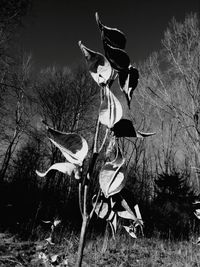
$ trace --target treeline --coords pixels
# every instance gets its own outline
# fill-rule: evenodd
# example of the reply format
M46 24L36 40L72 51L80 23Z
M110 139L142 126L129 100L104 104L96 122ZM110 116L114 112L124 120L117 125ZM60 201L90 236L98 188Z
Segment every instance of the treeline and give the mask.
M1 139L0 162L0 196L1 228L16 232L27 238L39 238L45 228L43 220L52 220L58 217L62 222L60 233L74 230L78 232L81 220L79 214L77 184L76 180L53 171L45 178L38 178L34 170L45 170L54 163L63 161L61 154L47 139L45 127L46 123L55 129L67 132L77 132L84 136L91 146L92 137L97 117L99 104L99 89L91 78L86 67L82 64L74 68L53 66L42 70L36 74L32 66L32 57L25 55L13 56L12 50L17 30L31 6L30 2L20 0L17 5L10 5L5 1L4 8L1 12L1 27L0 84L0 131ZM145 225L144 231L146 235L157 233L162 236L187 237L192 233L198 230L198 222L193 213L194 209L192 204L199 194L200 145L199 109L200 91L200 33L199 20L196 14L187 15L184 21L180 23L173 19L164 34L161 51L153 53L146 61L137 66L140 72L140 80L131 104L131 109L126 111L126 116L131 118L136 128L142 131L157 131L156 135L146 140L136 139L126 139L122 141L127 160L127 187L122 191L129 197L131 205L139 204ZM104 159L100 159L93 177L93 190L98 189L98 171ZM104 224L94 218L93 224L103 228ZM123 100L122 94L119 99Z

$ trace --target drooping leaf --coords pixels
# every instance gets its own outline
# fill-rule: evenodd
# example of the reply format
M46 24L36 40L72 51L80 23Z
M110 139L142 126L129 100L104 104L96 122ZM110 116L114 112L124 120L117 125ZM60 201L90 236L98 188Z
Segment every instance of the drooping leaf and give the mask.
M104 43L104 47L105 55L108 60L113 68L117 71L119 72L121 71L128 70L129 64L130 66L130 61L129 57L125 51L121 49L117 48L111 46L105 42Z
M107 198L121 191L121 190L124 186L125 182L124 168L125 160L121 153L121 152L120 148L118 148L116 157L113 161L109 162L106 163L101 170L99 176L99 181L100 187L105 197Z
M49 127L48 128L48 132L50 141L58 148L66 159L71 163L76 164L81 166L88 152L88 145L86 140L78 134L74 133L66 133L55 130Z
M113 238L115 239L115 236L117 228L117 215L115 212L113 216L109 221L109 222L111 229Z
M73 164L68 162L65 162L61 163L56 163L51 166L46 172L43 172L43 173L36 170L36 174L41 177L45 177L50 171L54 170L59 171L65 174L72 175L72 174L76 168L77 167Z
M140 212L138 204L137 203L134 207L134 208L136 215L137 219L142 221L142 217Z
M80 40L79 43L79 45L83 54L84 54L85 58L88 65L89 71L91 75L95 81L98 85L106 85L108 82L110 78L112 73L112 69L110 64L106 57L100 53L93 51L82 44Z
M124 49L126 44L126 38L123 32L115 28L111 28L106 26L102 24L99 18L99 16L97 12L96 13L95 15L98 26L101 32L101 34L103 41L108 43L110 45L117 48Z
M123 226L129 235L134 238L138 238L137 237L134 232L132 227L127 226Z
M147 133L139 131L136 131L134 127L132 122L130 120L126 119L122 119L115 123L114 125L111 129L116 137L132 137L143 138L151 136L156 134L155 132L151 132Z
M118 137L137 137L137 134L135 129L131 121L127 119L122 119L116 123L115 124L112 128L111 130L113 131L115 136Z
M122 118L123 112L122 106L118 99L115 96L110 90L108 87L105 87L104 90L104 94L101 103L99 115L99 119L101 123L105 125L109 128L112 128L116 122L117 122Z
M139 73L137 69L131 66L129 66L128 70L126 70L119 72L119 84L122 91L124 92L127 99L128 105L130 109L130 104L132 97L133 92L134 90L137 86L139 77Z

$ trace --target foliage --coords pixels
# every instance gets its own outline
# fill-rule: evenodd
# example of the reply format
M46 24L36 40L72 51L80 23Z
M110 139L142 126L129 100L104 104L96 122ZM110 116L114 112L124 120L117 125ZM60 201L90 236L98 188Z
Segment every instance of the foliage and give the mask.
M164 235L168 237L177 238L188 238L193 231L195 226L195 218L193 212L193 203L196 197L194 190L188 183L187 174L175 172L171 174L161 174L156 181L156 197L153 203L154 221L155 227L159 231Z

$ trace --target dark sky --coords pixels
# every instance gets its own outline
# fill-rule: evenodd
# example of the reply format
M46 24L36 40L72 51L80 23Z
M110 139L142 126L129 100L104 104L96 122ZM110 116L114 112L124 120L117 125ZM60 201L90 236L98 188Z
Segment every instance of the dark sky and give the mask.
M103 52L101 44L100 36L95 19L95 12L98 11L100 18L104 25L120 29L126 34L127 40L127 45L126 49L132 61L137 63L146 59L151 52L156 51L161 47L161 40L170 20L174 17L179 21L183 21L186 14L193 12L200 13L200 0L114 0L78 0L33 0L34 4L32 13L25 21L25 26L21 38L22 46L25 51L32 53L34 61L37 67L45 67L51 65L69 66L77 63L82 59L82 55L77 43L80 40L91 49L96 51Z

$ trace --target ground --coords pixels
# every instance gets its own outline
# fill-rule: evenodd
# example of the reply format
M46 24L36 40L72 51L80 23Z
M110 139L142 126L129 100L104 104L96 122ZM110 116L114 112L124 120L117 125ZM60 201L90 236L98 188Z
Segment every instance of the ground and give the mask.
M97 237L91 241L87 241L84 252L83 267L93 267L98 266L107 267L111 266L116 267L135 267L139 266L150 267L159 267L157 266L172 267L196 267L200 266L200 246L195 243L196 239L189 241L182 241L176 242L169 240L161 240L157 238L145 238L131 239L131 237L123 235L116 238L116 240L110 239L106 251L102 251L103 247L103 238ZM71 237L63 240L62 244L50 244L46 241L39 241L35 242L27 241L22 241L18 238L9 234L0 233L0 267L21 267L25 266L30 267L51 267L55 266L60 267L75 267L76 254L78 243L78 238L71 235Z

